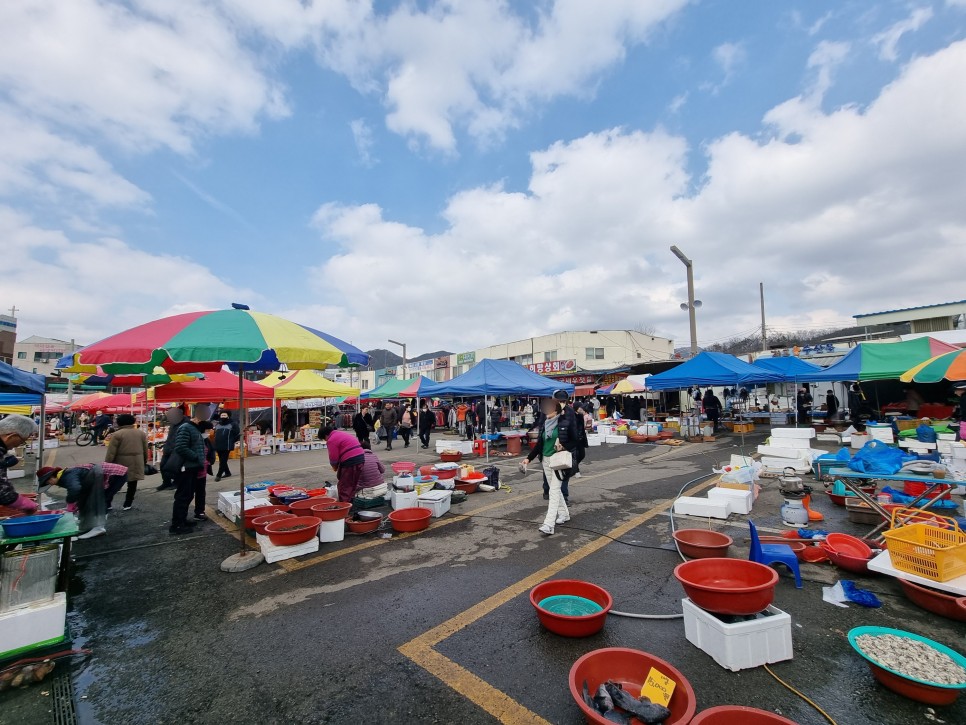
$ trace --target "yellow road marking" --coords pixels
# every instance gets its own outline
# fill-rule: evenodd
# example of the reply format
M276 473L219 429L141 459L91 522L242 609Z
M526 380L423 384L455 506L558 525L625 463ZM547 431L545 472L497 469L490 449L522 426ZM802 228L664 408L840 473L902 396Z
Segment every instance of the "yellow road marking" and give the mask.
M596 552L671 507L672 499L639 515L612 529L607 535L601 536L531 575L511 585L399 647L400 653L507 725L550 725L547 721L518 703L501 691L469 672L453 661L436 651L434 647L531 588ZM712 478L689 489L686 495L692 495L712 485L716 479Z
M59 448L52 448L48 450L44 466L53 466L56 459Z

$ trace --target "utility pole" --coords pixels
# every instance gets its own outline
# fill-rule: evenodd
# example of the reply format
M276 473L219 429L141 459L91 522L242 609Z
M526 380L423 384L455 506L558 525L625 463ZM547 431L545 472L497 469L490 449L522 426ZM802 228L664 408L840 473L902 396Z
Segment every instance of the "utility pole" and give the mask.
M765 314L765 304L763 282L760 282L760 296L761 318L761 326L762 348L763 351L767 351L766 323Z
M695 300L693 268L693 261L689 258L675 246L671 246L670 251L686 266L687 276L687 281L688 301L686 306L689 314L690 340L690 350L692 359L697 355L696 310L696 307L701 305L700 301Z

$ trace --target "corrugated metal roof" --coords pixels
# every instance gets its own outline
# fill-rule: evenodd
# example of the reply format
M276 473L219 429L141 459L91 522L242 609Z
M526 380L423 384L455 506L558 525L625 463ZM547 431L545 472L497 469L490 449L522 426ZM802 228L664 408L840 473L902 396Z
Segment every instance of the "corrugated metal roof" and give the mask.
M966 304L966 300L961 300L943 303L890 310L871 313L865 313L852 316L856 319L885 314L889 314L934 308L942 307L959 304Z

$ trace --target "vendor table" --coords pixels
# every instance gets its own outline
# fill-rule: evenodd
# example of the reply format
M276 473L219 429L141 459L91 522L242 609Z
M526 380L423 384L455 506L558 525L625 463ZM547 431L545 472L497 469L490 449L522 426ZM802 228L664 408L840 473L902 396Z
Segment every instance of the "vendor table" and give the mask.
M835 479L841 479L844 486L857 497L878 513L885 520L870 531L866 538L877 536L882 529L891 522L892 516L876 499L862 490L857 482L873 480L906 481L911 481L931 484L927 489L913 499L909 504L904 504L905 508L916 509L920 502L930 498L932 493L942 484L958 484L964 482L947 479L938 479L931 476L921 476L910 474L883 474L863 473L844 468L831 468L828 474Z
M896 569L893 565L888 551L884 551L868 562L869 570L884 574L916 583L935 589L943 591L959 596L966 596L966 574L945 582L940 582Z
M76 537L79 533L77 518L72 514L65 514L58 522L54 529L50 533L32 536L7 538L0 535L0 554L18 545L44 542L62 539L62 546L58 574L57 591L66 591L68 579L72 537Z

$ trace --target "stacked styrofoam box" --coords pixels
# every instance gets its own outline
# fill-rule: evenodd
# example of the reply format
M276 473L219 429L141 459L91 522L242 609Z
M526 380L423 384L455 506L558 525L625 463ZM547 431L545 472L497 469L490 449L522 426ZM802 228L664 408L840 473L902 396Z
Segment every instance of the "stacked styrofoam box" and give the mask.
M773 427L771 431L771 436L766 445L760 445L757 450L762 456L761 462L765 469L771 472L779 472L788 467L792 468L797 472L808 472L811 468L813 459L825 452L811 448L811 440L815 438L816 433L813 428L801 428Z
M604 438L604 442L611 444L626 444L628 439L626 435L608 435Z
M393 490L390 494L390 503L393 510L405 508L417 508L418 496L415 492L404 492Z
M239 517L241 512L240 503L240 494L236 491L230 492L220 492L218 497L217 511L232 521ZM266 498L256 498L246 494L245 509L247 510L270 505L270 501Z
M766 610L768 616L760 616L754 620L729 624L722 621L714 615L698 607L689 599L683 599L682 604L684 615L685 633L687 640L708 654L722 667L735 671L792 659L791 616L771 605Z
M267 563L272 563L311 553L318 552L320 542L317 536L313 536L309 541L293 546L278 546L272 543L267 535L256 534L256 540Z
M713 502L722 503L727 503L730 512L745 515L749 514L752 509L754 501L754 495L750 488L742 490L727 488L716 487L709 490L708 495L708 499Z
M706 518L712 518L727 519L731 512L731 504L729 500L715 499L683 496L676 499L674 506L674 513L682 515L691 515Z
M853 449L861 449L871 440L871 436L868 434L854 433L851 435L850 446Z
M895 439L894 432L891 425L883 424L869 424L867 427L867 432L873 440L877 440L890 445L895 443Z
M614 428L610 425L606 424L599 424L597 427L597 433L603 438L605 438L613 433Z
M463 441L448 439L440 439L436 441L436 449L438 454L446 450L453 450L458 451L466 455L472 454L473 450L473 441Z
M63 639L65 635L66 613L67 604L65 592L57 592L52 599L37 602L0 613L0 658L17 650L45 643L52 643Z
M601 444L601 436L598 434L587 434L588 447L599 447Z

